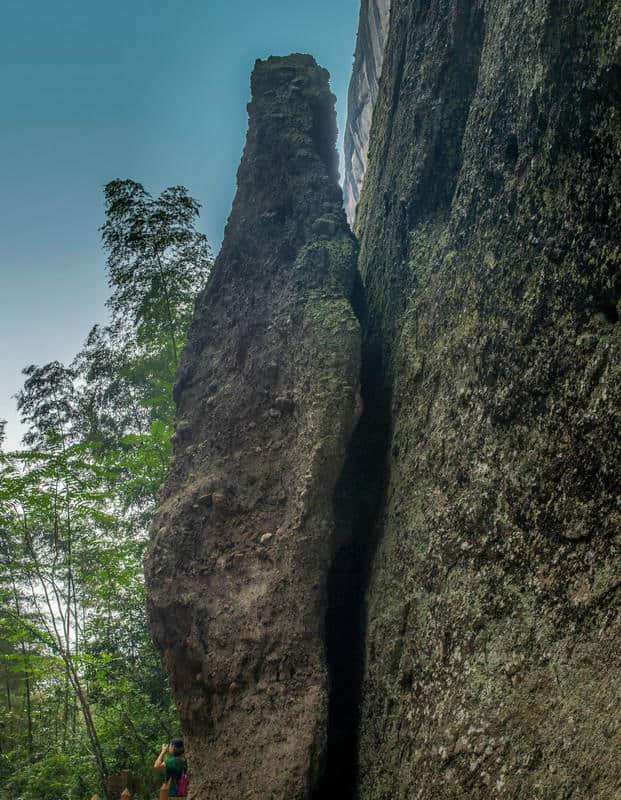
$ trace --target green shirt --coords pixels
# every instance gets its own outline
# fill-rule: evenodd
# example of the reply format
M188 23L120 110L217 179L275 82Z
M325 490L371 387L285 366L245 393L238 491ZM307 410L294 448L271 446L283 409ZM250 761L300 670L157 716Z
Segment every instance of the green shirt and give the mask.
M182 774L186 771L187 767L185 759L181 757L169 756L165 761L166 780L171 779L169 792L169 796L173 797L177 796L177 788L178 782Z

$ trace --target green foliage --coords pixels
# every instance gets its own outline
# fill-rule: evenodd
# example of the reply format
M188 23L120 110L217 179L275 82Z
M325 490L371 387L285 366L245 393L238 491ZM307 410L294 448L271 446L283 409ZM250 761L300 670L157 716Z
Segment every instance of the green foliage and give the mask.
M123 331L119 325L102 327L97 325L92 328L82 349L75 358L72 366L83 384L77 400L82 437L87 441L96 443L101 447L116 447L121 436L128 430L142 430L147 427L151 411L147 399L154 391L149 384L137 379L136 370L131 368L132 363L140 363L142 356L136 345L131 328Z
M31 365L22 371L26 378L23 389L17 394L17 404L23 423L29 426L24 440L27 445L42 444L48 436L62 438L66 436L73 416L75 397L74 381L75 375L72 370L65 368L60 362L56 361L41 367Z
M48 754L32 765L20 765L7 780L5 789L22 800L56 800L87 797L88 790L96 791L96 783L91 780L90 787L81 774L89 768L83 755L81 759L72 754L59 752Z
M24 369L25 381L16 401L27 430L22 451L3 452L4 423L0 422L0 791L20 800L105 797L105 775L128 768L141 779L145 798L153 787L152 763L161 742L180 731L162 668L147 631L142 560L156 497L170 462L173 413L172 388L178 353L186 338L195 295L204 282L211 262L205 237L193 229L199 206L181 186L168 189L156 200L134 181L115 181L105 187L107 220L102 229L110 279L112 320L108 326L94 326L70 368L56 362Z
M142 185L130 180L116 180L106 184L105 191L107 221L101 229L104 247L108 254L108 268L113 292L109 302L115 321L130 317L135 327L139 342L147 348L150 342L168 341L175 365L178 359L179 345L178 330L187 330L197 292L204 285L211 263L207 238L193 228L201 206L180 186L168 188L157 198L153 198Z

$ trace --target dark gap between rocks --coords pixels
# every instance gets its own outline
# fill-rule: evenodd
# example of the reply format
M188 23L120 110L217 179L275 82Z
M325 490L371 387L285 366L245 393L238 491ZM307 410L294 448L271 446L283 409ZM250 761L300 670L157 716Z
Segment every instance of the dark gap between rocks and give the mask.
M377 521L385 480L384 468L390 431L390 400L386 389L380 347L367 341L363 349L361 388L364 405L363 414L351 440L342 474L335 491L336 549L328 580L328 610L326 616L326 643L330 685L327 757L324 772L313 795L314 800L353 800L357 796L358 736L367 621L365 601L373 559L378 541ZM364 323L362 285L352 300L360 320Z

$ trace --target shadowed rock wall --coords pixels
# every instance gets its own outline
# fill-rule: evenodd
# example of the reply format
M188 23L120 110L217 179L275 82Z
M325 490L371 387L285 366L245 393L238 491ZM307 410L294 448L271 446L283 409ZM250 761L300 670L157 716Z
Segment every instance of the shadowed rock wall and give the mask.
M367 606L367 636L361 712L359 790L361 800L538 799L606 800L621 796L621 626L620 621L621 429L621 3L616 0L393 0L389 38L371 136L368 166L357 221L373 342L383 350L392 402L387 498L382 510Z
M324 623L327 601L327 581L334 543L333 496L349 437L359 416L360 331L349 300L354 282L356 246L346 223L337 179L336 122L327 74L307 55L258 61L253 75L248 138L238 177L238 190L221 249L207 287L200 299L176 386L177 416L173 465L165 485L146 564L152 632L166 664L185 733L192 769L191 798L296 800L309 797L324 764L328 721L328 689Z

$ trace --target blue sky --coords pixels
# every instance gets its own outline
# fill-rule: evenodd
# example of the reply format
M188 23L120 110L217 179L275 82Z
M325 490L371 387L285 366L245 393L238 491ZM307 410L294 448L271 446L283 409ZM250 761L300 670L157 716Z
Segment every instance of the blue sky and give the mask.
M0 0L2 23L0 34L0 269L0 418L8 419L9 446L18 446L20 435L12 395L21 387L21 368L31 363L41 364L54 359L70 362L92 325L105 320L106 277L98 230L103 220L102 186L111 179L128 177L140 181L152 192L181 183L203 204L202 226L217 251L234 193L234 180L246 133L250 75L255 59L292 52L309 52L332 73L332 88L338 98L339 128L342 133L360 0L54 0Z

